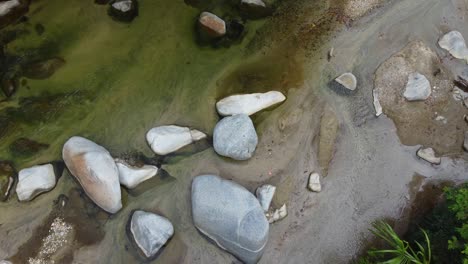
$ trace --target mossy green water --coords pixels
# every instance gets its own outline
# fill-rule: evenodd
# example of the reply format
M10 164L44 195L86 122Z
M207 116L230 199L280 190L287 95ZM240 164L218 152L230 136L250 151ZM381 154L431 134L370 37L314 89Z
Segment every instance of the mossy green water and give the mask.
M35 1L30 9L28 22L5 29L30 32L20 35L6 46L6 52L27 61L46 59L56 56L63 58L67 63L46 80L28 80L8 102L0 103L0 116L7 120L2 124L4 132L0 152L1 159L13 159L19 168L37 163L60 159L62 145L72 135L83 135L109 148L112 153L119 153L131 150L139 150L151 154L145 143L145 132L153 126L172 123L196 127L209 133L217 118L214 107L216 82L222 74L245 60L245 47L254 36L256 30L264 21L248 21L246 36L242 42L228 47L214 48L210 46L198 46L194 26L200 10L190 6L181 1L141 1L139 15L132 23L120 23L107 16L107 6L94 5L93 1ZM8 152L8 146L20 136L49 144L49 149L38 156L17 157ZM45 31L38 34L35 29L40 23Z

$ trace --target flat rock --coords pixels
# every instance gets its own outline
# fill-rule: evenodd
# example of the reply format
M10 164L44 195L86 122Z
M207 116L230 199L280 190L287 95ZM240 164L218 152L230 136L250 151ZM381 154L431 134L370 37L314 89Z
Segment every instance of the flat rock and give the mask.
M439 165L441 162L441 158L435 156L435 151L431 148L420 148L417 152L417 156L422 159L432 164Z
M266 184L262 186L258 188L257 187L256 194L258 201L259 199L260 204L266 213L269 209L276 190L276 187L272 185Z
M287 217L288 213L286 204L282 204L284 205L277 209L272 213L267 215L268 221L271 224L280 221L285 218Z
M9 196L10 196L11 190L14 184L16 176L16 172L14 168L12 163L7 161L0 161L0 201L4 201L8 200Z
M308 186L309 190L313 191L314 192L320 192L321 190L320 175L317 173L311 173L309 177Z
M355 76L351 73L344 73L335 79L336 82L340 84L345 88L349 90L354 91L357 87L357 80Z
M134 212L131 219L130 228L131 233L134 240L137 245L147 258L151 258L155 256L158 252L167 242L174 234L174 230L173 226L170 221L166 218L156 214L138 210Z
M226 33L226 22L214 14L209 12L202 12L198 20L199 28L201 32L205 35L209 37L216 38L224 36Z
M213 142L215 151L222 156L229 157L236 160L246 160L252 157L258 142L258 138L252 120L246 115L242 114L223 118L215 127L213 135Z
M223 116L229 116L239 114L251 115L279 103L283 102L286 98L281 92L275 91L271 91L264 93L258 93L237 95L233 95L225 98L216 103L216 107L219 114Z
M178 150L196 141L206 138L205 134L197 130L190 130L189 128L172 125L162 126L156 127L148 131L146 135L147 141L151 148L156 154L161 155L166 155L173 152Z
M128 164L125 161L118 159L115 160L119 173L119 180L121 184L130 189L134 188L141 183L153 177L157 174L158 170L157 166L148 165L144 165L140 167L132 166Z
M405 91L403 95L407 101L419 101L426 100L431 94L431 86L429 80L423 75L417 72L413 73L412 73L408 76L408 80Z
M468 48L467 48L465 40L463 36L460 32L456 31L451 31L443 36L439 41L438 43L440 47L446 50L454 57L458 59L464 59L468 64Z
M194 178L192 185L192 213L195 226L204 234L214 241L222 248L233 254L245 263L257 263L262 255L268 240L269 225L262 208L255 196L243 187L238 184L213 175L203 175Z
M64 145L62 155L66 165L70 172L79 182L88 196L100 207L104 210L110 213L115 213L122 208L121 197L121 193L119 181L119 171L113 159L108 151L101 146L85 138L76 136L69 139Z
M29 201L33 199L40 194L51 190L55 187L56 183L56 177L53 165L49 164L44 165L34 166L33 167L25 169L19 171L18 176L18 183L16 187L16 192L18 196L19 201Z

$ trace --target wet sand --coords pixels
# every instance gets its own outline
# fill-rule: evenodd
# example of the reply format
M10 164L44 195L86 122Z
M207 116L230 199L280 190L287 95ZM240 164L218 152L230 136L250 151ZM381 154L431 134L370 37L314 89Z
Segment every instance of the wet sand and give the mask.
M111 131L124 127L125 122L138 118L138 113L127 113L128 107L114 113L127 118L114 124L106 122L84 132L93 135L106 126L105 136L95 138L116 155L133 148L151 155L142 138L146 129L157 124L176 122L198 126L210 132L217 119L213 105L215 100L229 91L247 91L249 85L255 85L254 91L277 88L287 93L287 101L278 107L258 114L253 118L259 135L259 143L254 158L245 162L236 162L219 157L209 148L202 148L185 155L173 157L161 166L171 176L151 183L140 191L125 193L123 198L124 208L112 217L97 211L87 199L76 195L79 186L66 171L54 190L37 198L33 202L21 204L14 199L0 206L0 258L19 259L18 255L33 254L40 246L40 239L50 224L54 210L54 201L62 193L75 201L69 203L74 215L67 220L73 224L97 226L105 235L91 238L86 244L77 239L72 247L73 263L144 263L127 237L125 226L132 210L140 209L158 212L169 218L175 226L175 235L153 263L237 263L236 259L205 239L193 226L191 217L190 186L193 177L205 173L212 173L237 181L252 191L263 183L270 183L278 187L273 206L288 205L288 217L270 226L269 242L260 263L348 263L372 240L368 229L372 221L383 218L398 221L407 217L407 207L414 198L415 186L411 184L415 173L424 177L421 181L466 181L468 177L467 155L443 157L442 165L435 167L418 159L415 154L419 146L402 146L394 121L385 116L375 118L372 103L374 73L380 64L405 46L410 40L421 39L440 55L445 54L435 44L445 29L456 29L468 37L468 28L461 28L466 22L467 6L460 0L404 0L394 1L374 10L367 16L353 22L349 28L339 15L330 19L330 10L336 11L336 6L299 1L267 22L246 48L246 62L225 65L217 74L200 82L210 85L192 100L186 99L192 95L185 94L177 99L187 101L189 106L181 106L176 99L166 103L164 111L149 106L141 111L155 111L158 116L147 116L140 122L129 122L138 125L114 136ZM336 114L339 126L333 155L320 193L311 193L306 189L308 175L314 171L320 171L317 140L320 136L322 112L325 105L329 105ZM344 71L352 71L358 78L359 86L355 94L344 94L330 88L329 81ZM107 111L87 115L82 124L92 125L94 120L102 120ZM120 89L115 96L121 100L109 105L136 103L124 100L127 89ZM274 58L278 48L290 48L281 61ZM448 61L446 66L454 71L465 65L460 62ZM274 35L289 29L291 40L286 41ZM269 78L267 65L280 61L282 67L272 68L269 73L276 78ZM326 54L332 46L336 55L328 63ZM62 138L52 144L52 150L59 150ZM249 47L262 47L251 55ZM25 166L38 160L31 159L21 165ZM194 115L187 115L190 109L196 109ZM74 131L70 127L62 137ZM223 90L227 82L233 85ZM327 14L325 20L319 15ZM136 142L129 141L136 136ZM57 153L47 156L57 157Z

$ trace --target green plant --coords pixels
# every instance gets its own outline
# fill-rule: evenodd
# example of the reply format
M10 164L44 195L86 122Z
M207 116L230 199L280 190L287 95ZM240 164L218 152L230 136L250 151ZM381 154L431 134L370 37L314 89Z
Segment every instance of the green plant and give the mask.
M454 214L457 221L455 228L457 234L452 236L448 243L448 250L457 250L463 254L463 263L468 264L468 184L464 184L464 185L458 188L447 188L444 190L446 196L447 206L450 212Z
M372 224L373 228L371 232L385 241L390 247L389 249L372 249L368 251L370 257L377 260L376 263L387 264L408 264L412 263L417 264L427 264L431 263L431 250L430 241L427 234L423 229L422 232L424 233L426 245L422 246L419 242L415 241L418 249L415 251L408 242L400 238L395 232L390 225L382 221L378 221ZM359 262L362 263L370 263L369 259L364 259Z

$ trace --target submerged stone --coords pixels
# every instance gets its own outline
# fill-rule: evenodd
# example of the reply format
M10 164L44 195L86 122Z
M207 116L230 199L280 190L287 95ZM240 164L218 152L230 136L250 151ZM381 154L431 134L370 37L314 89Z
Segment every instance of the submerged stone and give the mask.
M438 43L440 47L446 50L454 57L458 59L464 59L468 64L468 49L466 45L465 40L463 36L460 32L456 31L451 31L443 36L439 41Z
M286 98L281 92L275 91L272 91L264 93L258 93L237 95L233 95L225 98L221 100L216 103L216 107L219 114L223 116L228 116L232 115L241 114L251 115L270 107L276 104L283 102Z
M79 182L88 196L100 207L106 211L113 214L120 210L122 207L118 168L110 154L105 148L85 138L75 136L69 139L64 145L62 153L63 160L71 173Z
M56 57L51 59L39 62L36 62L28 65L24 67L23 71L23 75L28 78L33 79L40 79L38 80L46 79L50 77L60 68L65 65L65 60L61 58Z
M204 234L214 241L222 248L233 254L245 263L256 263L261 257L265 248L268 239L269 225L262 208L255 196L243 187L231 181L225 180L213 175L202 175L194 178L192 185L192 213L195 226Z
M25 138L20 138L14 141L13 141L9 148L12 153L16 155L23 156L31 156L38 153L39 152L48 148L50 146L47 144L45 144L37 142L36 141Z
M220 155L237 160L247 160L252 157L258 142L258 137L251 119L247 115L241 114L228 117L226 117L219 121L214 130L213 137L213 143L215 151Z
M441 158L435 156L435 151L431 148L420 148L417 152L417 156L426 161L430 163L435 165L439 165L441 162Z
M18 88L18 80L14 78L12 79L3 79L1 83L1 88L5 97L8 98L14 95L14 94Z
M11 190L14 184L16 177L16 172L14 168L12 163L8 161L0 161L0 201L7 201L11 193Z
M134 212L131 219L130 228L131 233L134 240L137 245L147 258L151 258L155 256L158 252L166 243L170 239L174 233L174 228L170 221L164 217L160 216L156 214L142 211L139 210Z
M411 73L408 78L408 80L404 94L403 94L405 98L409 101L419 101L426 100L431 94L431 86L429 80L423 75L417 72L415 73Z
M55 187L56 183L56 177L53 165L49 164L44 165L34 166L33 167L25 169L19 171L18 176L18 183L16 189L16 191L19 201L29 201L33 199L40 194L51 190Z
M30 1L26 0L6 0L8 1L4 1L0 2L0 28L2 28L19 20L22 16L28 12L29 4Z
M252 19L268 16L271 12L270 8L268 8L266 4L261 0L241 0L240 7L241 13L245 16L249 18L254 18Z

